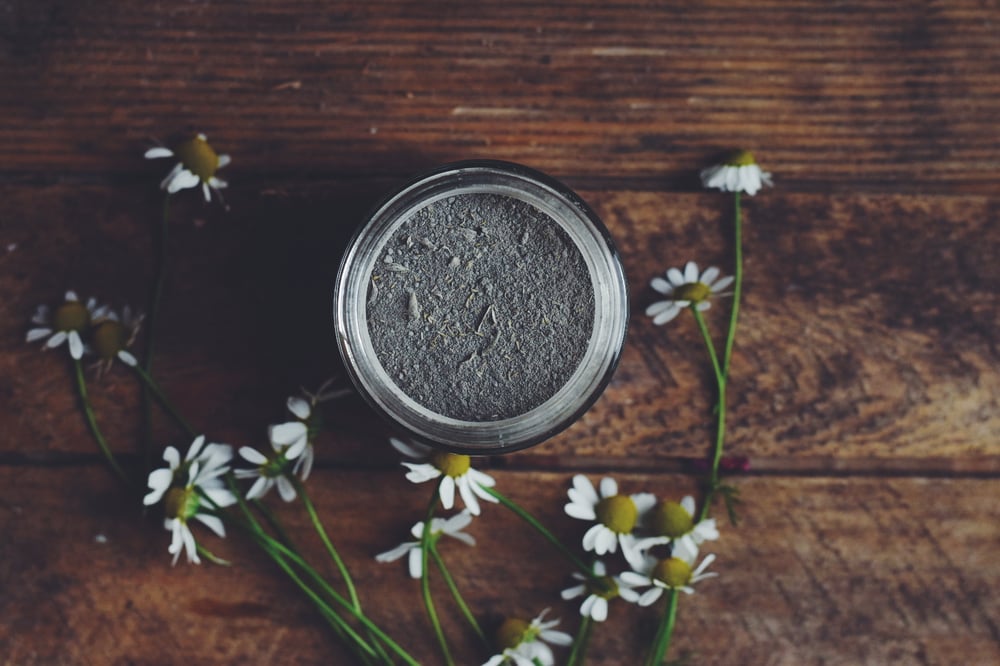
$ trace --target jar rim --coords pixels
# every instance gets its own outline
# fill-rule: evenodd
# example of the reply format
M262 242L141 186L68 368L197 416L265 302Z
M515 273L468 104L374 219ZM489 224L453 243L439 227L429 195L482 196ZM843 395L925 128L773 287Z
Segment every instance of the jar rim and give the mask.
M538 444L568 427L587 411L607 387L620 358L628 325L628 289L622 262L608 230L594 211L570 188L550 176L520 164L496 160L470 160L446 164L416 176L376 205L349 242L338 271L333 306L337 344L346 372L359 393L374 410L418 442L451 452L479 455L510 452ZM586 351L567 381L549 398L523 414L498 420L470 421L451 418L420 405L394 383L376 358L368 332L367 311L368 284L374 261L392 234L414 213L437 199L468 193L490 193L511 196L535 206L565 230L586 263L594 292L594 322Z

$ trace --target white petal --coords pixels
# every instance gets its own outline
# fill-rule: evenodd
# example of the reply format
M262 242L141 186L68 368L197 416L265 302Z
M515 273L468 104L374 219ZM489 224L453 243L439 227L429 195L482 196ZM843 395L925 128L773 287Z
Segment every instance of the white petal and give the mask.
M177 163L160 183L160 188L165 190L177 175L184 169L183 164Z
M692 539L690 535L685 535L673 541L672 557L677 557L689 563L697 557L698 549L696 542Z
M684 285L686 282L684 275L679 269L673 267L667 270L667 277L671 284L677 287Z
M422 483L437 478L441 475L441 471L429 463L415 463L403 462L401 464L410 470L406 475L406 479L414 483Z
M663 312L677 307L674 301L657 301L650 304L645 310L645 315L651 317L655 317Z
M695 526L692 531L692 536L699 542L719 539L720 535L716 525L715 519L706 519Z
M604 477L600 483L600 493L602 498L606 498L616 496L618 493L618 486L616 481L610 477Z
M693 261L689 261L685 266L684 273L685 283L698 283L699 273L697 264Z
M309 418L311 414L311 406L307 401L299 397L294 396L287 399L287 408L293 415L302 420L305 420Z
M638 600L638 605L644 607L652 604L659 599L663 591L660 587L653 587L642 594Z
M151 490L143 499L144 505L149 506L158 503L169 487L173 479L173 474L171 470L161 468L150 473L148 479L148 485Z
M175 154L171 150L165 147L154 147L147 150L144 155L145 159L154 159L167 157L171 157Z
M231 491L226 488L220 486L215 488L203 487L202 491L213 504L218 507L223 508L230 506L236 503L236 498Z
M692 495L687 495L682 498L680 505L686 512L689 516L693 517L695 513L696 509L696 504L694 499Z
M585 617L590 616L593 609L595 602L600 598L595 595L589 595L583 602L580 607L580 614Z
M590 615L594 621L601 622L605 621L607 619L608 611L608 601L603 598L594 596L595 600Z
M462 532L452 532L447 535L466 544L470 546L474 546L476 542L474 538L470 535L466 533Z
M664 295L668 295L672 294L675 288L670 282L660 277L656 277L651 280L650 286L656 291Z
M201 186L202 190L204 199L206 203L211 202L211 190L208 182L202 181Z
M634 503L640 515L648 511L654 507L656 503L656 497L651 493L638 493L630 496Z
M209 179L208 184L211 187L216 190L223 189L228 187L228 183L214 176Z
M573 476L573 487L579 494L581 498L585 500L587 504L596 505L600 499L592 483L589 478L581 474Z
M423 569L422 564L422 559L423 557L421 548L418 547L410 551L408 558L408 571L411 578L417 579L421 578Z
M198 435L192 442L186 455L185 460L190 461L194 460L198 456L205 441L205 435Z
M169 181L166 186L167 192L171 194L175 193L181 190L196 187L201 183L200 177L188 170L181 168Z
M573 599L582 595L586 592L586 585L578 585L561 591L561 598L565 600ZM582 609L580 613L585 614Z
M570 503L565 505L564 509L567 514L572 517L583 520L596 520L596 514L593 506L578 504L580 503Z
M717 267L711 266L705 270L700 277L699 281L705 284L710 286L715 279L719 275L720 271Z
M180 455L178 450L172 446L167 446L163 453L163 460L168 463L169 469L174 470L180 466Z
M298 460L295 465L294 472L299 474L302 481L306 481L310 475L313 467L315 456L315 450L312 445L308 445L304 453Z
M392 562L401 558L419 545L413 542L405 542L388 551L379 554L375 556L375 561L382 563Z
M620 574L619 578L629 585L634 587L651 585L648 577L632 571L625 571Z
M711 574L702 574L705 570L717 557L713 554L708 554L702 561L692 574L692 578L697 578L700 576L708 576Z
M582 545L585 551L592 551L595 549L598 539L599 534L605 529L603 525L599 524L595 524L583 535Z
M662 325L676 318L683 308L676 303L673 303L674 307L663 312L655 316L652 321L654 325Z
M567 646L573 644L573 637L565 632L553 630L544 630L538 635L544 640L554 645Z
M701 301L695 306L698 311L701 312L708 310L711 306L711 303L708 301Z
M475 493L472 488L467 474L455 480L460 494L471 515L480 515L480 506Z
M82 340L78 332L74 330L69 332L68 335L69 348L72 358L78 360L82 358L84 347Z
M603 530L599 532L595 544L594 552L599 555L616 552L617 551L618 537L614 532L602 525Z
M720 279L714 284L710 288L711 292L715 293L719 293L731 284L734 280L734 276L727 276Z
M203 514L197 514L193 517L204 524L218 536L225 537L225 530L223 522L219 517L213 515Z
M478 470L470 468L466 473L466 477L470 480L470 484L474 490L478 487L494 487L496 483L495 479L491 476ZM496 502L498 500L488 493L483 492L483 494L477 493L485 499Z
M306 449L309 443L307 437L303 436L296 441L284 451L285 459L291 461L299 457Z
M454 479L449 476L444 476L439 487L439 495L442 505L446 509L452 509L454 505L455 483Z
M286 476L279 476L276 480L279 493L282 499L286 502L291 502L295 500L297 496L296 489Z
M443 526L444 532L449 534L456 533L468 526L473 520L471 513L467 511L463 511L445 520Z
M268 463L268 458L263 454L254 448L246 446L242 446L238 451L239 455L247 461L256 465L262 465Z
M129 366L135 368L138 364L138 360L129 352L125 350L119 350L117 353L117 357L124 363Z
M193 534L185 523L181 533L185 548L187 558L189 563L200 564L200 560L197 553L197 546Z
M620 597L624 600L630 603L636 603L641 595L633 589L619 584L618 592Z
M252 500L262 498L273 484L273 479L262 476L258 478L247 492L245 496L247 500Z
M68 336L67 332L63 331L58 331L51 336L45 345L46 348L54 348L62 344L66 340Z
M30 343L49 336L53 332L51 328L37 328L27 331L26 342Z
M307 428L304 423L297 421L293 421L275 425L269 426L269 438L273 445L278 446L288 446L294 443L298 440L307 436Z
M231 156L227 154L219 154L218 156L217 169L221 169L231 163Z

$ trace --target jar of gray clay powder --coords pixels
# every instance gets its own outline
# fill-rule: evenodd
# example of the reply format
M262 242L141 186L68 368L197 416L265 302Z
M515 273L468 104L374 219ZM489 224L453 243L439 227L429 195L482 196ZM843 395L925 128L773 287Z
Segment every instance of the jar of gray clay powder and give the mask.
M570 425L590 407L610 380L623 346L628 318L627 287L621 261L602 222L578 196L556 180L520 165L495 161L470 161L444 166L411 182L378 206L349 244L337 280L334 309L339 348L347 370L361 395L378 411L420 441L454 453L487 454L510 451L537 444Z

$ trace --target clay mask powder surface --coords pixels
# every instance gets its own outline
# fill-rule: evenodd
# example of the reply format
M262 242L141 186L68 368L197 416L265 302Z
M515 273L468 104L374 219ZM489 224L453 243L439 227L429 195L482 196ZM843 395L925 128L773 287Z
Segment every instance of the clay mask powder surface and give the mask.
M577 368L587 348L594 322L594 287L581 253L563 229L547 214L521 200L497 194L461 194L436 201L416 211L389 238L376 261L369 282L367 301L367 328L378 362L402 391L419 404L444 416L467 421L492 421L521 415L542 404L562 387Z

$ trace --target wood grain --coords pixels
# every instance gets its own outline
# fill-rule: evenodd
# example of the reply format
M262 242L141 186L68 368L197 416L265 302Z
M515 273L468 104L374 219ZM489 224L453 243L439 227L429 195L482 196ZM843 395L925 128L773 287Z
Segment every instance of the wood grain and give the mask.
M743 522L737 529L722 524L722 538L711 545L720 577L701 582L697 594L682 599L676 646L702 664L951 664L959 653L966 663L987 664L1000 659L1000 604L992 592L1000 583L1000 566L993 555L1000 544L1000 486L991 480L750 478L741 481ZM232 567L169 565L166 532L117 491L104 468L84 467L64 470L4 469L0 523L7 537L0 546L0 572L6 588L0 600L0 650L10 664L87 663L338 663L344 656L308 606L242 536L233 533L224 542L202 535L206 545L234 562ZM430 488L408 485L401 469L376 473L322 470L308 482L311 492L357 582L369 613L426 663L438 663L416 583L406 577L404 564L375 564L372 556L405 539L408 527L422 516ZM569 632L576 630L576 604L560 600L557 592L572 583L566 562L505 509L490 505L468 530L479 541L473 549L456 542L442 543L442 552L478 618L487 625L503 614L534 614L548 606ZM498 487L538 516L571 545L586 526L561 514L570 474L498 472ZM636 663L655 625L656 611L613 605L610 619L594 632L591 663ZM442 586L434 587L440 610L462 663L479 663L487 656L470 641ZM677 499L691 486L684 476L616 474L625 492L649 491ZM297 505L280 510L292 534L320 562L324 553Z
M907 470L999 471L1000 379L995 333L1000 323L1000 239L992 222L997 203L992 197L799 195L770 191L746 202L746 292L735 360L730 416L730 452L749 457L759 469L836 469L873 461ZM344 243L370 199L389 189L385 182L363 187L334 183L278 193L233 190L229 216L207 208L213 217L201 227L192 226L206 208L176 209L171 242L172 267L159 336L159 375L181 410L197 427L238 442L259 442L266 425L282 419L284 397L302 382L315 385L339 369L329 314L331 287ZM711 439L711 387L702 344L689 318L656 328L641 312L657 295L646 286L650 278L690 259L727 266L731 249L725 241L732 205L725 195L654 192L584 191L618 241L632 290L633 321L621 365L610 387L592 410L566 432L507 465L640 467L702 457ZM77 411L64 353L35 353L21 338L36 304L59 299L69 287L116 305L143 303L150 278L150 229L160 213L150 190L55 185L44 190L9 188L3 197L13 214L5 234L18 248L3 258L0 352L4 390L14 408L7 418L13 436L0 445L9 454L86 453L94 451ZM329 410L328 421L337 433L323 457L363 464L382 463L387 428L371 418L359 398L349 398ZM123 368L93 385L94 398L116 450L129 451L135 438L135 384ZM708 311L715 332L723 330L726 302ZM99 224L73 224L79 209Z
M154 138L205 130L221 149L239 156L231 171L243 181L404 174L421 167L470 156L514 159L553 173L630 182L670 182L673 188L692 189L697 166L736 145L756 149L787 189L994 193L1000 148L994 122L1000 115L1000 48L995 5L974 0L924 3L865 0L847 5L809 2L678 2L637 5L629 0L602 2L341 2L228 2L155 6L138 2L4 3L0 75L14 91L1 100L0 163L5 179L50 180L57 173L83 179L130 178L132 155Z

